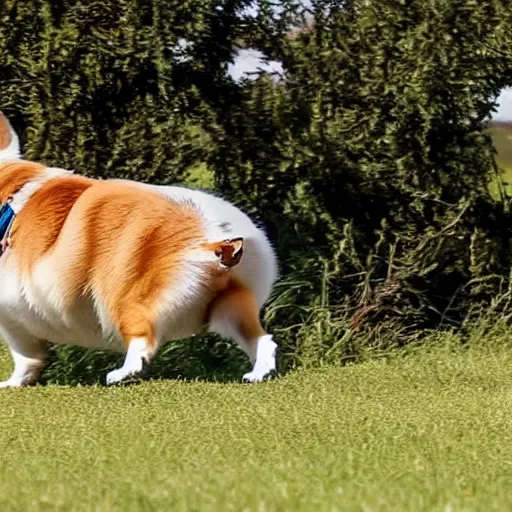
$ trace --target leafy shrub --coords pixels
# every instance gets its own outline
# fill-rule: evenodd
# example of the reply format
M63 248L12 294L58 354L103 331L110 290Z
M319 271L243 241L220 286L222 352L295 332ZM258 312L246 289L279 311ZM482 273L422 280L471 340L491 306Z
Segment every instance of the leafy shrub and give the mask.
M363 347L384 347L412 342L427 329L462 328L470 312L486 306L494 295L507 289L510 264L510 218L507 204L490 192L489 181L496 180L493 149L484 129L500 89L511 82L512 39L508 29L512 13L506 3L469 0L411 1L407 2L360 0L338 2L312 1L309 13L303 13L306 24L291 37L283 37L276 48L265 48L270 56L282 58L286 78L279 82L266 75L244 85L237 104L221 115L225 136L213 158L219 188L253 212L261 211L277 225L280 254L285 268L282 289L266 317L285 340L293 361L339 360L359 354ZM296 6L289 6L287 13L297 19Z
M0 104L22 134L26 156L101 177L127 177L162 183L186 180L208 187L213 174L215 186L274 232L284 275L266 312L266 320L284 347L285 365L351 360L369 350L415 342L427 331L442 328L462 330L490 305L497 316L508 303L498 298L510 287L510 217L507 203L490 191L489 182L497 179L492 145L484 130L501 87L512 83L512 15L507 3L470 0L312 0L305 9L299 0L260 1L256 17L242 11L252 2L239 0L174 1L90 0L6 0L0 7ZM238 45L261 49L269 58L281 60L286 74L280 78L266 73L236 85L226 73ZM204 376L218 366L186 342L168 348L168 368L176 351ZM228 358L224 345L210 339L214 352ZM82 362L79 350L67 354Z

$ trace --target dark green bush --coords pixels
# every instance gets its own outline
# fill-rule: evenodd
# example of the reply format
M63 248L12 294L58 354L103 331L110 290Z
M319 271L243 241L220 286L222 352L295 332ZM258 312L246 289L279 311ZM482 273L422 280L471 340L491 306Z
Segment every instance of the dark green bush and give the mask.
M135 0L6 0L0 4L0 105L24 136L25 156L74 169L79 173L101 176L131 177L159 182L171 182L182 177L187 168L204 161L209 142L201 126L212 121L211 103L216 101L226 87L225 69L234 52L233 40L238 37L238 12L248 1L212 0L191 1Z
M221 115L225 136L214 160L218 187L253 211L263 211L279 228L280 255L285 267L283 291L269 310L269 319L284 339L294 357L315 361L349 356L368 346L382 347L411 341L428 329L463 326L471 311L477 311L508 287L510 224L507 205L491 191L490 182L496 180L492 144L483 131L501 87L511 83L512 58L511 11L507 3L469 0L409 1L355 0L343 2L312 1L308 23L291 38L283 38L278 48L265 50L282 59L287 78L277 83L266 76L244 86L237 104Z
M129 177L161 183L185 179L189 173L214 173L216 187L274 230L283 273L265 318L285 348L285 363L335 361L358 356L367 348L383 348L416 340L430 329L463 328L486 307L499 314L505 302L496 299L509 288L511 218L505 201L499 197L492 145L484 130L501 87L512 83L512 12L507 2L467 0L312 0L306 9L297 1L259 2L259 15L252 19L241 11L252 2L237 0L165 1L109 0L95 1L7 0L0 5L0 104L23 135L26 156L98 176ZM226 73L238 45L254 47L283 63L285 78L262 73L259 78L235 84ZM178 352L201 374L217 364L187 349L189 342L182 343Z

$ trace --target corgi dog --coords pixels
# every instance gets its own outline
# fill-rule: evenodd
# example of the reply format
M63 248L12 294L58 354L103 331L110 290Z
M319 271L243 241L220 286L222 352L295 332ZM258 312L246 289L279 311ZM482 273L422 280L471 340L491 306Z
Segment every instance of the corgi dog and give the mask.
M211 331L236 341L253 363L252 370L243 376L243 382L259 382L275 374L277 345L260 323L260 311L270 294L278 273L275 253L264 232L245 214L226 200L204 192L177 186L158 186L127 180L96 180L22 159L18 137L6 117L0 113L0 336L10 349L14 365L13 373L0 387L17 387L36 384L45 368L49 343L74 345L125 353L123 366L106 374L106 384L114 384L141 376L165 342Z

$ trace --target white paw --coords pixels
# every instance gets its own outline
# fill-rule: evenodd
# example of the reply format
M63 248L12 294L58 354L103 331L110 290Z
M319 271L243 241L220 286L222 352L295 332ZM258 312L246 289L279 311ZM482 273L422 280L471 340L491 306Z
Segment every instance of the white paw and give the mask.
M115 384L123 381L131 377L135 377L137 373L132 370L128 370L122 367L112 371L107 374L106 379L106 384L109 385Z
M21 387L23 386L23 382L19 379L9 379L9 380L1 382L0 383L0 389L14 388Z
M130 343L128 349L123 365L121 368L109 372L106 377L106 384L109 385L121 382L130 379L135 379L139 377L143 374L149 363L148 343L146 338L134 338Z
M276 372L275 367L270 367L263 369L254 369L250 372L243 375L242 380L244 382L263 382L263 381L274 377Z
M264 335L258 339L257 344L256 361L252 371L245 374L242 378L243 382L261 382L276 375L276 363L277 345L272 339L272 335Z

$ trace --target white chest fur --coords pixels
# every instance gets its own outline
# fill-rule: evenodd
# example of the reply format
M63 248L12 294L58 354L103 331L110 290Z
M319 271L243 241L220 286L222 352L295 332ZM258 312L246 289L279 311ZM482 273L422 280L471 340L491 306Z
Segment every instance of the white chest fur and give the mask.
M22 278L16 269L15 255L8 251L0 260L0 324L0 329L6 331L21 328L33 337L60 344L75 344L81 346L93 348L105 348L121 351L125 350L123 344L113 329L101 325L92 300L85 298L74 304L72 308L63 308L56 285L54 274L42 265L36 269L30 278Z

